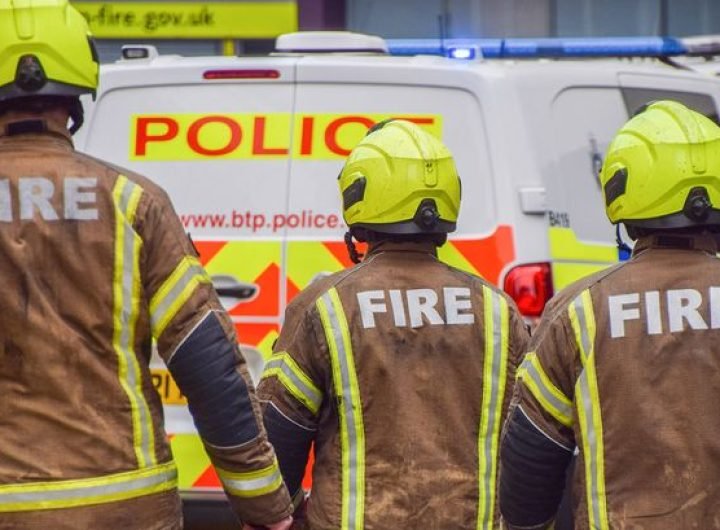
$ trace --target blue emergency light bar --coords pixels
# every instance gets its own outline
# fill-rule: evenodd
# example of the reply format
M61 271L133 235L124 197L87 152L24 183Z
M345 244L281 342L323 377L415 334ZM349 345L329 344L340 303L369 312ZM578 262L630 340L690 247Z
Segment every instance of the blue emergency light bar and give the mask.
M438 55L460 59L491 58L579 58L606 57L664 57L688 54L688 49L679 39L667 37L617 37L597 38L580 38L504 39L444 39L388 39L387 43L390 55L403 56L426 55Z

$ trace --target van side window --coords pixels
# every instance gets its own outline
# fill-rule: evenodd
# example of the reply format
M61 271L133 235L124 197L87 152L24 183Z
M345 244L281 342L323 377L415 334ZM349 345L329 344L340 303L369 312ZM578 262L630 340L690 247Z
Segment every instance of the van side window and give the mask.
M629 115L631 116L637 111L645 105L651 102L659 100L670 99L680 102L705 115L720 125L720 121L717 108L712 97L707 94L679 91L657 89L637 88L622 88L623 99Z

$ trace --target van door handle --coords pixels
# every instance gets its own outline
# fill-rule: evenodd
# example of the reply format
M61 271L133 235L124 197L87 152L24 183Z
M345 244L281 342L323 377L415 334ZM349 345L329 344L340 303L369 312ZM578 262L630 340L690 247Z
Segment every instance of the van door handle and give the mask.
M233 299L235 304L242 302L247 302L255 298L259 293L259 288L256 284L241 282L231 275L212 275L211 280L217 293L220 298Z

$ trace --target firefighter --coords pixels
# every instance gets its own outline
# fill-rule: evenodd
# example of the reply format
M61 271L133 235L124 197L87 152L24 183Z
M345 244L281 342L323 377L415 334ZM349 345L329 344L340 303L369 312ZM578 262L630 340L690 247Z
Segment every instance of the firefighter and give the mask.
M84 18L64 0L22 1L0 0L0 285L0 479L0 529L181 529L182 519L176 468L164 433L162 407L148 368L153 342L189 401L198 430L237 515L246 522L281 530L290 526L291 504L272 449L267 440L253 389L231 325L165 193L147 179L73 151L71 136L84 118L78 96L96 92L98 63Z
M576 450L578 454L573 483L576 529L603 529L622 528L663 530L719 528L720 420L715 414L720 386L720 300L720 262L716 257L720 224L720 128L708 118L674 101L653 102L627 122L610 143L600 178L607 214L612 224L622 223L636 242L629 261L584 279L562 291L548 306L520 370L501 455L500 509L509 528L549 528L562 491L565 468Z
M410 121L393 120L376 125L351 153L338 179L352 258L360 260L351 237L368 243L367 256L356 266L316 281L294 299L287 309L285 324L258 387L269 437L276 449L282 473L296 501L302 501L301 480L313 442L315 461L305 526L310 529L491 528L498 518L496 503L497 457L500 430L509 405L515 372L527 341L526 326L511 300L484 280L443 264L436 252L455 228L460 204L460 182L450 151L438 140Z

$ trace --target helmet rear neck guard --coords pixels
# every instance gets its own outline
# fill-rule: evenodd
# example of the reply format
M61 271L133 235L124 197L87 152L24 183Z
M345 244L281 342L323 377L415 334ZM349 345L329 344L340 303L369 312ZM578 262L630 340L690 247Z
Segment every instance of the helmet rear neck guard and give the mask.
M619 221L629 226L641 228L656 230L672 230L676 229L709 226L720 226L720 209L713 208L709 200L707 192L704 187L696 187L691 190L687 197L682 211L662 217L647 219L636 219Z
M447 221L440 219L433 199L424 199L418 207L416 214L413 218L394 223L354 223L351 228L362 228L373 232L387 234L401 235L449 233L456 230L456 223Z

